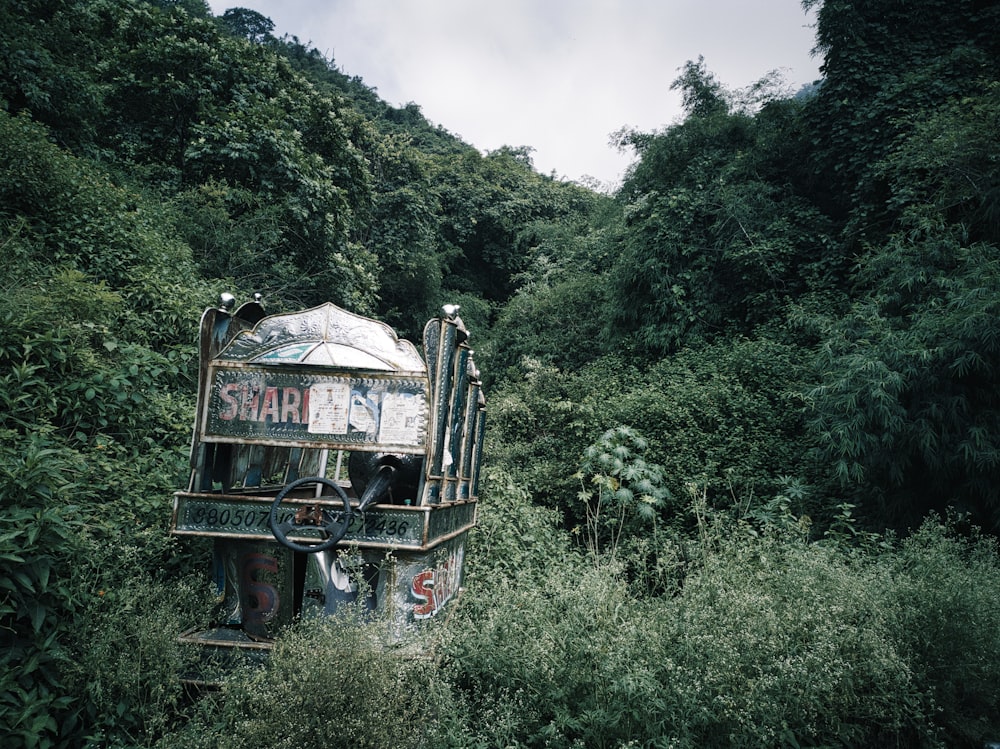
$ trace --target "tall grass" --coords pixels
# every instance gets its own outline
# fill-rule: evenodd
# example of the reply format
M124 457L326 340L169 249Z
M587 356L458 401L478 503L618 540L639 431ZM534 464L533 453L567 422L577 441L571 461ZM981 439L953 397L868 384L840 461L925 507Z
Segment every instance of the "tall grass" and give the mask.
M93 745L241 749L245 747L597 747L972 747L1000 735L1000 630L993 615L1000 601L997 543L932 519L902 543L885 539L857 548L842 540L810 541L794 523L754 529L724 514L708 517L680 555L676 538L651 537L645 545L618 549L616 559L594 564L583 542L560 530L552 513L532 506L527 491L491 473L478 529L469 548L467 588L448 616L422 629L415 642L419 649L386 647L380 622L316 619L298 622L282 635L267 667L234 673L223 689L185 703L175 684L178 661L172 640L179 598L196 599L198 592L182 586L170 593L159 582L136 580L118 603L101 601L78 649L79 674L93 673L89 698ZM672 559L673 587L635 580L659 552ZM639 565L627 556L641 551L646 561Z
M703 524L700 538L688 546L676 588L660 595L636 596L634 590L665 589L633 579L642 564L592 565L584 555L539 559L514 570L471 556L481 565L444 639L443 672L468 708L470 745L485 747L600 747L623 746L674 747L794 746L909 747L976 746L1000 733L1000 631L995 618L1000 585L996 543L955 533L954 529L933 519L901 545L884 538L861 549L840 541L809 542L798 524L784 523L752 532L740 521L720 513ZM482 513L486 534L494 523L519 523L516 500ZM664 556L677 560L676 538L662 539ZM638 547L648 557L651 544Z

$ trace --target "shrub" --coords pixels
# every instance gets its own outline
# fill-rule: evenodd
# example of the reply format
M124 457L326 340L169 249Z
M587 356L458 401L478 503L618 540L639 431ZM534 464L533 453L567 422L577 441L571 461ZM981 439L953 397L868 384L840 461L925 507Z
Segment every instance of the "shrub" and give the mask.
M649 617L658 624L646 664L677 696L679 709L666 726L689 746L883 746L896 742L909 745L930 734L905 657L897 649L884 605L884 582L876 570L863 563L855 563L839 551L773 533L761 537L719 536L697 571L689 575L678 598L651 602Z
M353 615L336 619L312 618L298 622L280 637L266 667L233 674L219 694L204 697L194 718L185 728L159 742L160 749L209 747L216 749L287 747L296 749L325 748L331 745L378 749L397 746L416 747L433 745L452 715L452 702L446 685L437 675L433 661L404 649L386 648L381 623L365 623Z
M886 610L891 612L894 636L913 673L914 683L919 685L947 746L979 746L985 738L1000 736L1000 629L996 624L1000 606L1000 560L996 538L980 536L974 531L959 536L955 524L932 517L901 545L898 553L882 561L894 583L886 588Z
M515 480L509 473L493 466L484 470L477 516L477 527L470 533L465 572L466 582L482 578L487 581L505 577L517 577L523 581L540 581L546 578L550 565L559 564L572 552L568 534L560 529L561 516L557 511L534 504L529 489Z
M73 637L67 648L72 659L64 670L69 693L76 695L75 712L79 727L73 743L91 747L125 747L148 746L179 722L187 698L180 676L186 672L193 654L179 644L178 636L210 608L210 586L203 576L158 581L139 571L147 563L143 548L115 543L104 549L92 549L90 564L80 564L73 584L79 598L72 629Z
M663 487L663 472L660 466L648 462L643 458L648 442L634 430L627 427L619 427L605 432L598 441L586 449L577 474L582 486L578 497L586 505L586 544L595 560L600 560L602 549L614 559L623 534L633 537L643 535L648 526L655 523L657 511L671 494Z
M519 482L532 488L537 503L560 510L568 529L587 527L585 505L577 501L580 485L569 466L576 464L609 427L626 425L646 438L643 460L661 467L665 493L659 506L662 519L673 519L683 514L687 484L695 480L706 488L711 503L720 508L776 494L784 488L783 476L793 476L811 484L816 468L808 463L802 423L802 400L798 393L806 376L807 350L762 338L722 342L701 350L686 350L643 370L627 359L607 356L574 372L564 372L538 362L528 365L523 382L508 382L490 398L490 430L485 454L489 463L503 468ZM806 509L817 523L830 519L820 496Z
M577 566L551 564L547 579L531 586L520 574L480 581L470 588L449 625L443 646L445 674L461 693L468 710L468 745L487 747L522 746L570 746L574 738L591 747L637 735L636 719L646 718L650 703L637 693L635 702L613 698L614 685L631 674L614 674L613 667L642 647L642 620L629 615L632 605L614 576L581 563Z
M81 465L74 452L59 447L45 434L35 434L24 440L11 430L0 430L0 619L0 737L5 748L56 746L61 737L72 736L75 726L72 715L73 693L67 690L62 672L69 660L66 647L67 617L78 601L78 593L68 581L68 568L79 548L78 538L82 528L80 508L69 501L77 487L70 481Z
M569 553L496 575L475 577L442 634L443 676L455 686L467 713L463 745L487 747L649 746L653 747L812 746L939 746L934 717L898 635L895 616L905 603L893 595L892 575L870 557L833 544L808 544L798 529L749 535L745 526L720 516L708 520L674 595L636 597L617 563L590 564L584 556Z

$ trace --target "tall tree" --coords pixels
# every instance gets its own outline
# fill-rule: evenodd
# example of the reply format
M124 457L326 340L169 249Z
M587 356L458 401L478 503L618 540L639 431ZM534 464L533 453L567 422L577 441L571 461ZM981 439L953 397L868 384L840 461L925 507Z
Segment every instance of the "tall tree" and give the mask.
M736 332L749 333L759 325L782 314L782 307L800 294L829 282L829 222L799 193L798 155L803 136L797 102L780 99L779 91L758 113L736 105L737 99L723 90L701 62L687 65L676 83L688 108L686 120L657 134L626 133L621 142L635 148L641 157L621 189L619 199L625 202L626 225L622 251L613 268L609 336L627 335L640 350L657 356L688 344Z
M361 119L337 94L322 95L271 48L223 33L212 20L194 18L175 8L165 11L113 0L105 5L110 33L100 81L106 92L108 114L100 131L100 144L136 177L145 177L167 196L181 191L179 224L207 275L232 275L277 301L283 298L298 305L331 299L361 311L372 312L376 293L372 255L350 235L369 207L370 194L367 164L356 141L369 136Z
M15 114L25 111L50 128L53 138L62 145L74 148L85 148L91 145L97 120L102 114L102 90L93 78L100 56L101 12L92 4L69 0L0 0L0 15L4 20L0 27L0 96L4 109Z
M819 363L824 382L813 391L813 430L821 447L820 458L833 466L841 488L862 497L877 497L880 503L872 508L881 518L900 525L917 524L925 512L956 506L990 529L1000 528L1000 494L997 489L1000 472L1000 404L996 396L1000 379L1000 268L1000 174L995 157L1000 129L1000 83L994 82L979 96L940 102L872 171L889 189L888 209L899 215L898 228L885 242L869 247L861 258L855 280L859 298L849 316L829 321Z
M996 79L1000 63L1000 6L987 0L917 0L903 4L892 0L803 0L804 8L818 7L817 50L823 55L822 84L809 104L809 123L813 141L814 190L823 209L847 221L850 237L883 236L891 229L892 213L886 211L884 184L872 170L899 138L905 136L926 111L934 109L939 103L975 94L987 81Z
M271 19L256 11L246 8L238 7L226 10L220 19L224 27L234 35L242 37L252 42L262 42L268 39L272 38L271 33L275 26Z

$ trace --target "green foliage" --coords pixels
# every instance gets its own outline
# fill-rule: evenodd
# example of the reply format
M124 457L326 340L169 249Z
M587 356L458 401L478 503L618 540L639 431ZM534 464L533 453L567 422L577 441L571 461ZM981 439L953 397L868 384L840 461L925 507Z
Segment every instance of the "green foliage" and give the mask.
M507 577L520 580L524 586L534 586L546 578L550 566L563 563L570 554L570 536L559 528L561 516L558 511L542 507L535 503L529 490L506 471L496 468L488 468L485 472L481 490L481 502L475 531L470 535L465 574L467 582L482 580L486 586L493 580Z
M243 37L252 42L261 42L274 37L270 36L275 24L270 19L255 11L245 8L237 7L226 10L220 18L222 25L235 36Z
M485 156L424 118L417 103L395 108L298 39L274 39L271 19L240 8L214 20L204 0L7 2L0 3L0 262L0 722L4 746L229 746L358 744L372 746L973 746L1000 733L997 545L967 525L920 524L927 511L952 506L993 533L998 527L997 465L998 117L996 3L827 1L818 10L824 78L808 97L789 99L776 75L732 93L698 59L676 79L687 118L659 133L618 135L639 157L616 201L533 172L530 147L503 147ZM272 309L330 300L384 318L412 339L442 302L459 303L491 390L479 526L469 542L466 591L448 617L425 630L429 661L383 646L376 624L304 621L289 631L265 671L239 673L223 691L189 704L177 679L186 662L175 635L205 614L204 547L169 537L169 493L182 482L190 433L198 313L222 290L264 291ZM918 529L900 544L878 531L888 524Z
M79 508L71 503L77 485L71 480L81 469L79 457L41 434L24 439L11 430L4 430L0 442L0 590L0 725L5 726L5 744L14 747L50 747L59 735L72 736L74 721L72 717L73 695L65 690L62 672L69 660L63 639L66 613L78 605L81 592L69 583L67 572L83 530Z
M668 662L675 662L695 702L705 707L693 709L691 745L826 745L883 746L894 740L905 742L931 734L924 711L915 703L915 690L905 661L897 652L886 620L877 572L851 566L837 553L771 536L751 543L716 537L716 550L704 561L704 568L687 579L680 600L683 606L661 637Z
M889 0L870 2L818 2L806 0L805 7L818 5L817 44L823 55L823 81L815 97L809 101L809 121L813 147L812 163L816 175L815 192L818 204L846 219L851 234L870 235L886 228L883 185L872 168L929 113L953 100L982 91L984 81L996 80L998 52L995 30L998 18L996 5L989 3L956 4L945 0L921 0L904 6Z
M438 240L447 253L454 256L444 280L444 286L459 291L472 292L492 302L504 302L516 290L515 279L530 267L535 236L530 229L537 224L569 217L587 208L574 199L581 188L570 185L560 185L533 172L515 149L500 149L484 157L472 151L458 160L452 155L438 159L430 177L437 183L442 216Z
M707 518L674 595L636 599L613 563L597 568L565 552L474 578L444 633L442 667L465 707L468 721L458 744L465 746L598 746L621 745L688 747L771 746L969 746L996 729L997 686L986 675L996 676L996 631L989 621L997 588L997 551L992 543L967 543L932 523L900 548L887 542L868 553L829 543L807 543L798 528L777 525L761 536L743 533L743 521L728 513L717 513ZM499 493L519 517L516 494Z
M683 67L683 72L671 85L671 90L681 90L683 107L689 117L707 117L719 114L729 114L729 105L724 87L706 68L703 57L699 57L698 62L688 61Z
M164 186L184 189L181 228L206 274L233 275L244 285L297 304L311 304L330 299L364 312L371 308L375 284L370 256L347 236L369 199L367 171L356 145L359 123L340 99L321 96L281 58L265 47L225 36L211 21L198 22L178 13L153 13L140 9L120 11L115 67L108 80L109 119L117 125L108 132L106 145ZM201 232L207 223L215 229L205 236ZM228 225L235 225L236 233L230 237Z
M12 114L27 113L50 129L56 141L64 146L76 147L89 145L94 137L96 124L93 117L101 111L102 93L92 74L102 43L98 4L71 0L4 0L0 5L0 14L5 20L0 31L0 67L5 73L0 79L0 109Z
M642 623L628 616L629 604L611 577L586 567L578 569L550 565L546 579L533 586L520 586L518 578L490 579L487 589L469 590L446 641L444 665L476 720L469 725L465 746L570 746L575 738L583 746L644 738L636 720L648 715L650 691L634 691L634 700L615 698L616 690L633 678L625 673L614 674L623 663L619 658L635 657L637 648L626 643L640 643L641 633L630 625ZM486 604L486 597L503 604Z
M194 654L178 644L178 636L197 622L200 615L210 607L210 589L201 572L196 576L156 580L134 572L149 566L146 549L109 540L92 547L85 563L75 566L73 584L81 593L80 610L74 622L72 642L67 646L72 658L65 668L68 691L79 695L75 707L85 747L149 746L158 737L175 728L183 720L187 697L180 676L189 670Z
M644 387L637 386L624 393L614 409L644 434L650 435L650 451L664 467L673 495L682 496L681 487L692 480L706 482L713 500L724 504L756 495L767 497L776 492L778 476L791 475L809 476L801 454L801 427L798 390L806 374L803 353L796 348L766 340L742 341L689 352L662 362L650 370Z
M137 344L122 341L110 327L121 312L122 300L101 284L89 284L78 271L56 271L51 278L36 277L33 285L9 289L0 307L4 323L0 351L5 373L0 379L0 397L4 405L0 459L0 555L6 590L0 612L5 676L0 690L3 724L11 727L10 746L74 746L99 712L68 676L80 657L78 636L89 626L94 587L117 571L133 577L142 566L126 563L118 547L105 548L110 539L141 544L143 561L151 568L176 556L165 540L166 503L183 461L182 449L189 435L190 400L157 394L165 383L177 383L177 365ZM118 637L121 627L107 627L106 637ZM165 601L164 591L153 591L150 600ZM84 568L95 574L88 582L78 576ZM140 626L161 633L146 620Z
M718 83L702 68L690 65L674 85L685 89L691 111L687 120L656 135L625 134L621 143L634 147L641 157L617 196L624 204L625 228L622 249L611 271L606 337L615 346L623 335L641 355L656 356L732 334L753 334L760 325L781 318L789 301L836 282L837 260L830 257L830 224L795 184L797 150L799 114L790 105L769 104L757 118L742 110L730 111Z
M900 526L916 526L927 511L953 505L993 531L998 527L998 498L992 477L999 452L992 435L997 434L996 367L997 340L994 324L1000 292L994 247L981 245L964 246L955 240L941 235L907 241L899 239L865 259L861 276L873 290L873 300L857 303L849 316L826 324L826 339L816 367L824 373L822 383L810 392L810 430L816 435L821 462L831 466L840 485L864 495L881 517ZM880 507L871 502L876 496L882 501Z
M535 503L560 511L568 527L584 526L583 506L574 500L580 487L572 478L574 462L607 426L596 421L591 395L599 400L615 385L597 376L569 376L539 362L526 362L527 373L524 379L492 394L489 403L490 428L487 432L483 458L489 466L497 466L509 473L518 483L531 488ZM620 363L612 362L605 371L616 371Z
M817 330L822 340L816 363L818 385L810 393L810 430L819 448L818 461L831 467L832 492L845 492L875 526L916 527L928 511L954 507L992 531L997 528L997 495L993 488L997 452L991 436L995 431L995 334L992 323L997 296L994 262L998 238L996 147L997 96L996 37L985 29L997 22L996 8L989 4L964 6L930 1L902 9L890 3L824 3L819 14L818 38L825 55L823 84L806 109L816 139L812 159L823 181L816 200L841 218L845 248L860 249L849 310L826 312Z
M1000 121L1000 83L993 81L975 96L947 100L914 123L912 133L898 144L877 167L876 176L885 180L891 193L887 204L900 218L900 225L914 235L941 227L945 224L958 224L970 242L991 242L995 245L1000 239L1000 168L994 154Z
M162 749L170 747L210 747L224 749L289 746L305 749L342 745L378 749L393 746L423 747L436 745L435 737L442 735L442 725L450 721L454 710L446 682L442 681L432 660L384 647L382 628L348 615L345 619L305 619L283 634L265 668L233 675L219 696L206 695L194 720L180 732L156 745Z
M932 516L909 538L903 542L897 555L885 561L895 583L891 586L889 611L894 612L893 628L899 639L898 649L909 664L913 682L924 690L925 704L935 709L943 743L948 746L974 746L985 737L996 735L1000 693L994 666L1000 661L1000 634L995 625L995 613L1000 602L998 549L995 537L985 537Z
M502 308L483 345L477 348L477 361L481 362L489 386L508 378L513 380L522 377L530 362L539 362L572 373L601 355L602 351L598 343L602 333L603 321L594 311L603 306L606 291L603 277L591 274L564 274L557 271L549 278L522 286L514 297Z
M115 289L128 285L134 272L145 267L184 269L184 250L161 234L155 225L156 213L138 210L138 196L117 187L98 169L49 143L44 130L23 116L15 119L0 111L0 224L5 240L5 252L15 252L38 263L71 267ZM15 247L6 247L6 238L15 239Z
M102 284L90 284L75 270L36 280L45 286L34 285L14 291L0 307L5 330L0 338L0 361L7 365L7 373L0 378L0 398L6 409L0 423L26 434L43 429L76 446L92 444L98 436L131 444L183 444L178 428L176 408L187 406L166 395L158 397L155 391L165 383L176 384L181 378L176 361L138 344L122 341L112 327L121 305L120 298L108 292Z
M136 714L113 710L73 677L73 668L90 657L84 648L101 638L77 639L94 624L96 587L129 564L128 575L144 577L143 565L181 568L165 534L168 497L180 472L189 435L192 400L177 390L190 382L191 342L200 304L193 299L204 291L196 282L182 287L180 277L193 269L185 248L163 231L160 211L138 194L115 186L103 170L51 144L45 131L23 115L15 118L0 112L0 170L4 205L0 213L0 254L6 270L0 310L0 405L0 516L4 590L2 610L3 677L0 698L5 747L79 746L97 722L115 715L126 732ZM124 629L99 617L106 645ZM111 540L139 552L128 563ZM168 636L147 620L132 620L152 634ZM159 703L144 708L145 719L156 723ZM167 600L166 592L153 590L150 601ZM79 576L84 568L94 575L85 581Z
M429 174L431 166L427 158L410 146L405 138L390 135L379 141L371 158L374 174L371 222L364 241L376 257L379 270L379 316L412 340L418 340L424 324L443 302L442 278L452 255L438 248L439 204Z
M581 487L568 479L573 464L567 456L581 456L612 424L627 424L648 441L644 460L662 467L664 494L663 518L679 518L692 480L708 489L713 505L726 506L772 497L781 489L781 476L796 476L809 483L817 478L803 450L802 398L798 393L808 380L809 353L790 345L765 340L741 341L682 352L645 370L618 358L609 356L571 373L538 364L532 364L524 381L504 387L491 395L487 461L504 467L533 490L536 500L562 511L568 528L587 528L585 505L575 500ZM822 523L823 507L809 504L801 508Z
M530 246L531 263L513 279L517 284L517 292L499 310L483 342L477 344L477 355L489 387L508 378L515 380L523 377L526 361L544 362L563 370L574 371L605 353L601 343L603 320L602 310L608 305L606 272L621 230L619 213L613 203L605 197L572 188L567 190L569 214L555 220L541 219L530 222L522 234L524 242Z
M586 531L587 545L595 559L599 559L602 551L609 552L613 560L623 534L640 535L643 526L653 524L670 493L664 486L663 468L647 462L642 456L648 446L647 441L630 427L618 427L605 432L598 441L586 449L577 474L582 486L577 498L586 505Z

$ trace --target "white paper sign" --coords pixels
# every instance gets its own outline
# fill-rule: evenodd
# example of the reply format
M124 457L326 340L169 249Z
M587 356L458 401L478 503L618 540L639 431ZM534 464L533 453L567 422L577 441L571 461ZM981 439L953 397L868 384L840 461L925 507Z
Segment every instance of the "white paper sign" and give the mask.
M349 382L322 382L310 386L309 393L309 418L308 429L309 433L334 434L347 434L351 392Z
M386 393L383 398L379 434L379 442L399 444L419 444L421 434L420 430L423 413L423 398L415 394L403 393Z

